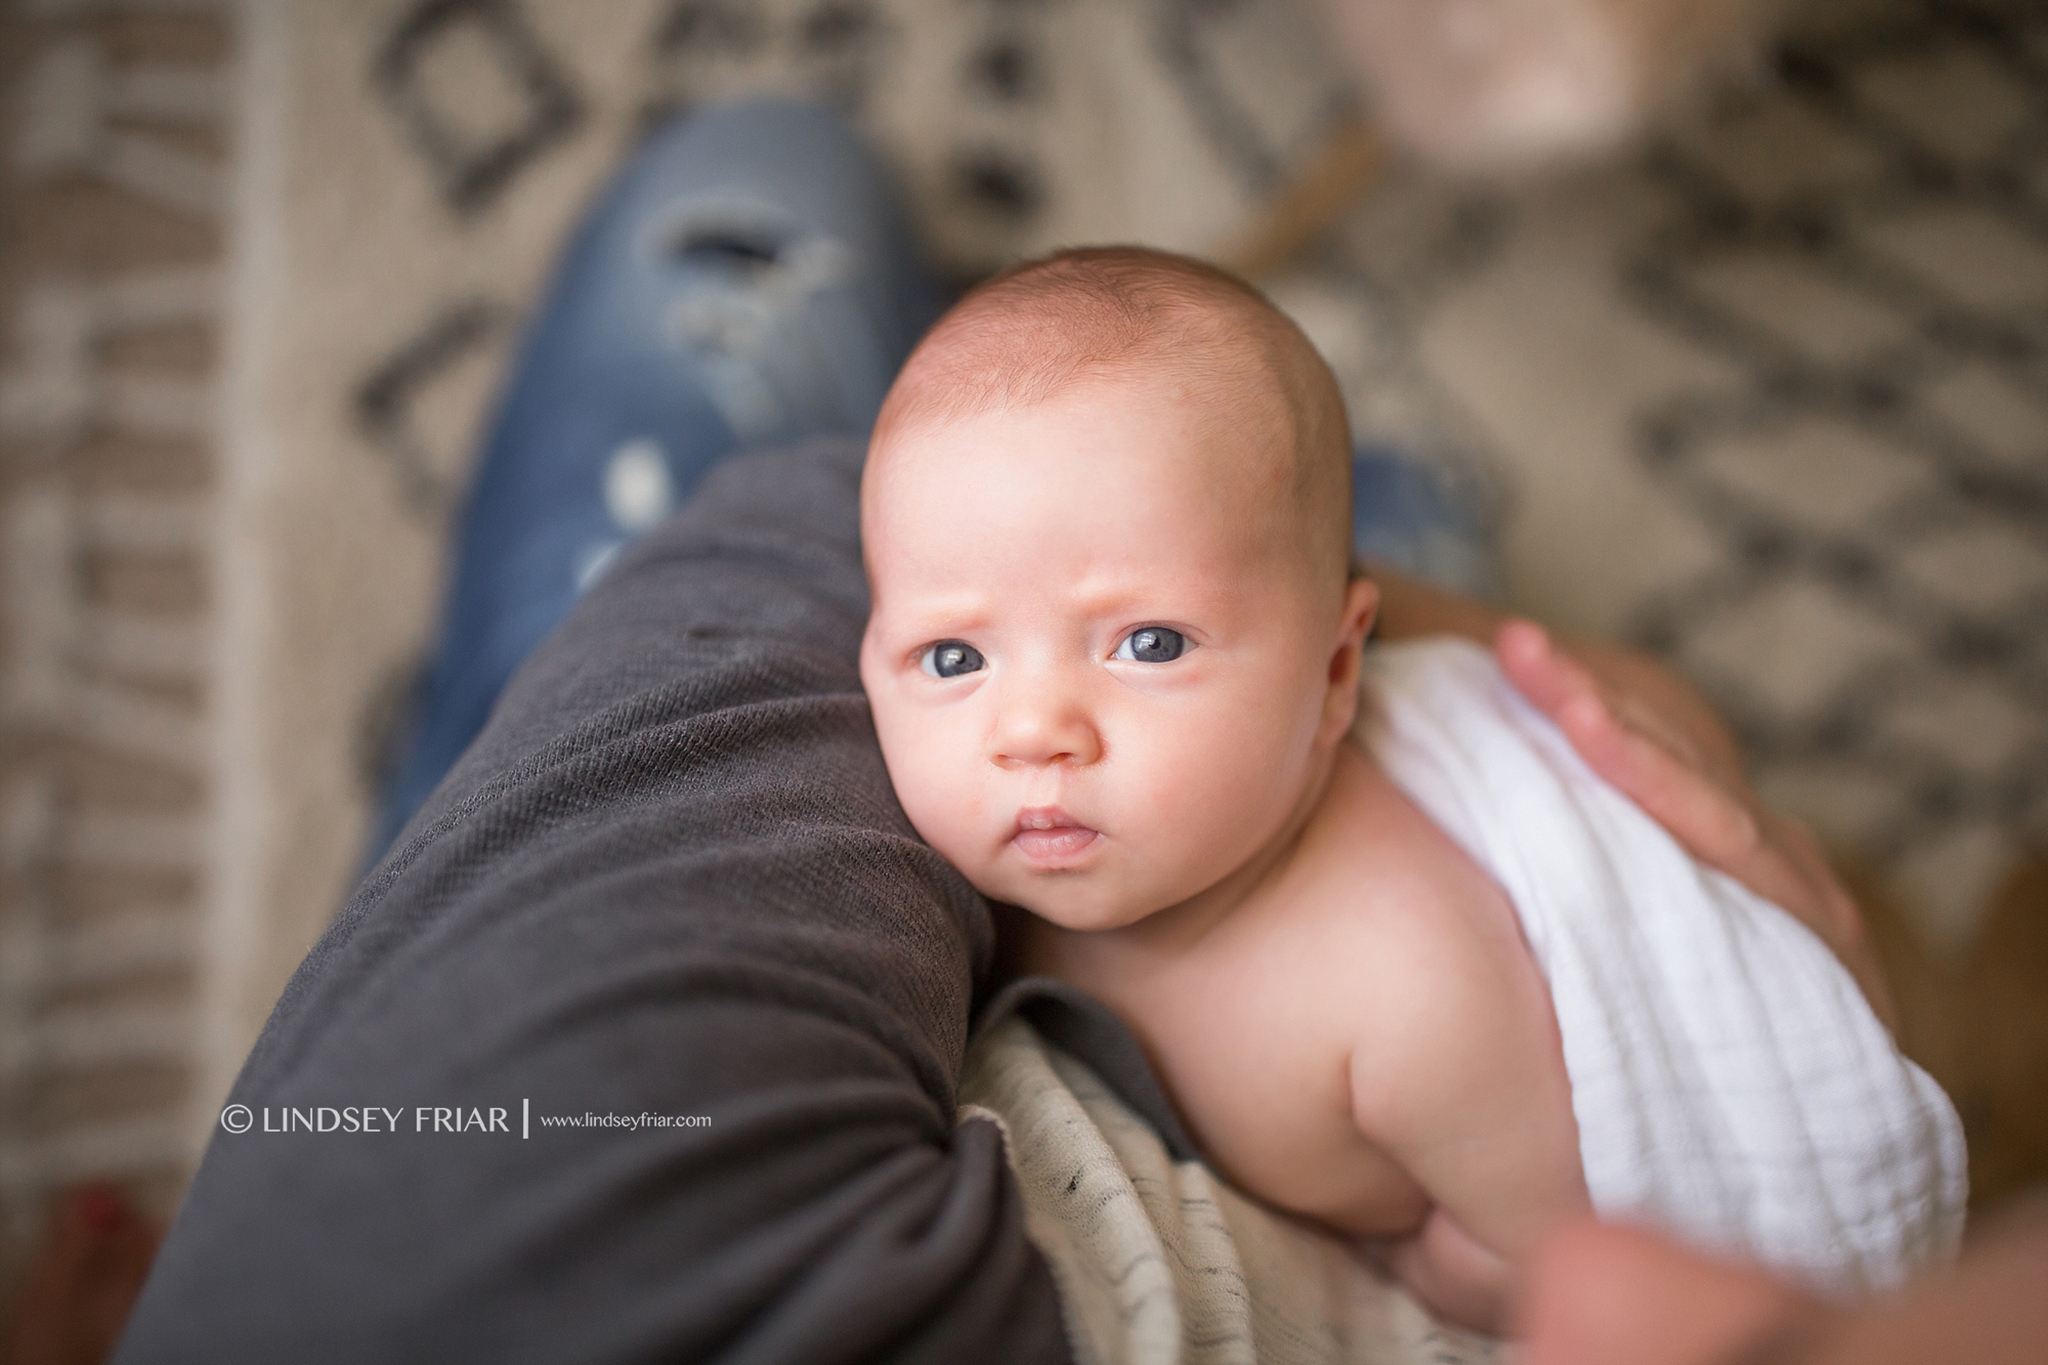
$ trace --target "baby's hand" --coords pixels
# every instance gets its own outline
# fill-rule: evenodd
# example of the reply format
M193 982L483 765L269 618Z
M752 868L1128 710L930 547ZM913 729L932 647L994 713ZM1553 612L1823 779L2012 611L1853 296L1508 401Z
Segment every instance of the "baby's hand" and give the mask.
M1525 696L1557 724L1591 769L1639 805L1696 858L1785 909L1816 933L1848 967L1882 1020L1894 1025L1892 1005L1857 907L1833 872L1814 837L1801 825L1767 811L1745 780L1732 739L1709 705L1675 674L1645 656L1613 648L1575 644L1569 652L1555 646L1543 628L1528 620L1508 620L1495 633L1495 649L1504 673Z
M1436 1317L1473 1331L1499 1336L1506 1334L1515 1271L1506 1260L1467 1233L1440 1206L1432 1210L1420 1230L1385 1247L1382 1258L1387 1269Z

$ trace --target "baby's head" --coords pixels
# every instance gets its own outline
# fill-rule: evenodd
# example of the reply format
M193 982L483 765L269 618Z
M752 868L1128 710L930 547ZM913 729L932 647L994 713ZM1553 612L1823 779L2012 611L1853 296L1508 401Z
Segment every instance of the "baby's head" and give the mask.
M862 489L863 536L873 604L860 666L894 787L918 832L985 893L1075 929L1116 928L1260 871L1302 825L1353 712L1359 648L1376 597L1349 573L1350 455L1341 397L1327 368L1297 328L1248 286L1193 260L1133 248L1067 252L1008 272L967 295L921 342L888 395L876 424Z

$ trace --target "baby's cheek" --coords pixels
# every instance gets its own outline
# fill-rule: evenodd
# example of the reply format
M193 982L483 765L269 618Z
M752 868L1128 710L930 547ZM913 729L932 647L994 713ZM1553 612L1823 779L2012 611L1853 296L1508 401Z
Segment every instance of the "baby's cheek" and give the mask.
M911 727L889 755L889 766L899 801L922 838L955 864L970 855L971 840L966 837L973 826L974 795L961 778L961 764L951 759L944 745L935 743L931 732Z
M959 842L955 819L943 794L919 786L908 792L899 787L898 795L920 836L950 861L956 860Z
M1240 714L1233 724L1220 724L1206 729L1183 757L1180 780L1162 784L1158 794L1157 820L1177 845L1177 855L1191 871L1199 867L1206 876L1217 862L1233 865L1251 854L1275 821L1284 818L1298 792L1300 760L1289 745L1276 743L1265 717Z

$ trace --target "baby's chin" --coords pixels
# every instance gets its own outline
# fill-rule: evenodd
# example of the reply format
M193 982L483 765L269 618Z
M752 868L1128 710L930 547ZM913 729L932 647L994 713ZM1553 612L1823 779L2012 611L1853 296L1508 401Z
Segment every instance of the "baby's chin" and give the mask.
M1148 901L1136 903L1114 897L1083 893L1075 894L1080 888L1071 886L1019 885L1007 882L1000 886L977 886L990 899L1017 905L1043 921L1072 932L1091 933L1124 928L1149 916L1162 907ZM1060 874L1049 874L1044 880L1056 881Z

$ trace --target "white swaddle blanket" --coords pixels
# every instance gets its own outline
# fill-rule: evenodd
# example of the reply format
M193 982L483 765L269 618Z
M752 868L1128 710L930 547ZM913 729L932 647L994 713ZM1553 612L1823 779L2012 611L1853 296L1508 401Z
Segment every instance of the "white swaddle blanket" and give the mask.
M1438 639L1370 648L1359 734L1391 780L1499 882L1519 913L1526 938L1550 985L1570 1079L1586 1178L1596 1211L1660 1227L1700 1247L1761 1259L1834 1293L1880 1288L1954 1254L1962 1227L1967 1180L1961 1124L1939 1085L1901 1054L1838 959L1790 915L1693 860L1661 827L1587 768L1561 733L1507 682L1489 652L1464 640Z

